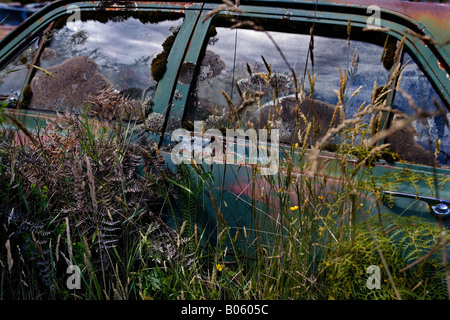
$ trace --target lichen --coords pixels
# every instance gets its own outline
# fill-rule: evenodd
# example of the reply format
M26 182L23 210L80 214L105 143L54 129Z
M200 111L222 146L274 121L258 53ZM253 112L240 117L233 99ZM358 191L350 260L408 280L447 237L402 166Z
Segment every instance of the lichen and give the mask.
M277 127L279 124L280 134L280 141L286 143L292 144L298 142L298 133L300 129L303 132L306 128L306 124L301 120L297 124L297 115L296 111L297 103L295 97L288 96L284 98L279 99L279 107L275 108L272 104L267 105L260 109L259 114L248 121L256 128L262 129L268 126L269 118L271 127ZM335 107L325 102L319 100L315 100L305 97L299 104L299 111L302 112L306 119L314 125L312 133L307 141L309 145L313 145L325 135L330 126ZM335 126L337 121L334 122Z
M224 110L222 113L222 115L209 115L205 122L205 130L212 129L217 129L226 126L228 115Z
M205 70L205 77L208 78L213 78L219 75L226 67L225 63L223 61L218 54L215 53L209 50L206 50L202 63L201 68L202 66L202 71Z
M44 43L48 43L52 41L54 34L54 30L45 30L43 33L43 39Z
M386 143L390 144L389 148L392 153L399 155L401 159L409 162L426 165L433 166L439 165L438 164L432 152L419 145L415 139L415 135L418 133L411 127L405 128L395 132L386 139Z
M24 88L23 92L22 97L21 107L23 108L27 108L28 107L33 96L33 91L30 85L28 85Z
M41 54L40 59L42 61L44 61L52 59L56 57L56 53L55 50L52 49L47 47L48 48L45 48Z
M154 132L161 132L163 128L164 122L164 115L159 113L152 113L147 117L146 122L146 124L149 129Z
M151 67L151 74L152 78L156 81L160 81L164 75L166 71L167 67L168 53L164 51L160 53L152 60Z
M92 59L86 56L69 58L60 64L47 68L47 71L52 74L54 78L40 72L34 77L30 85L34 95L28 107L38 109L51 110L63 112L67 110L72 111L80 110L91 96L95 96L100 90L110 87L111 85L107 79L102 75L98 73L98 66Z
M384 48L384 50L382 58L382 62L385 69L389 71L392 67L394 63L394 59L397 48L396 43L398 42L394 39L390 39L389 35L388 37Z
M152 98L150 97L144 101L142 105L144 110L145 116L148 116L152 111L154 104L154 102Z
M87 41L88 37L88 35L86 31L84 30L79 30L71 35L68 40L69 40L69 44L74 45L79 45L83 44Z
M261 91L266 93L271 92L276 89L278 92L283 91L288 92L292 88L294 83L291 77L282 73L274 73L270 75L269 80L264 73L254 73L248 78L242 79L237 82L239 88L242 92L249 91Z
M169 54L174 43L176 37L177 31L176 31L171 35L162 43L163 51L158 54L152 61L151 66L151 74L152 78L156 81L160 81L164 75L166 71Z

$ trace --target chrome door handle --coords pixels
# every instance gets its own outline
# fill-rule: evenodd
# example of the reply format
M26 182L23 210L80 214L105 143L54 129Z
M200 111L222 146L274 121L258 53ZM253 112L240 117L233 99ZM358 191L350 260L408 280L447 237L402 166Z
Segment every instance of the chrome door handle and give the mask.
M430 210L431 215L435 217L435 218L439 218L446 219L450 217L450 201L445 200L432 197L423 196L399 192L383 191L384 194L389 195L396 197L408 198L410 199L419 200L423 201L427 203Z

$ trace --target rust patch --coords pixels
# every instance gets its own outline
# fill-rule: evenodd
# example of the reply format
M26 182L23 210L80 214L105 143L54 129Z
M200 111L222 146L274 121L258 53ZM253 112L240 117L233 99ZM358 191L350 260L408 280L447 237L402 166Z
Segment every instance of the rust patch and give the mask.
M326 0L321 2L327 2L342 5L357 5L360 7L365 6L376 5L383 9L401 14L413 19L421 23L428 29L433 31L435 37L445 37L446 33L441 32L446 31L450 28L450 23L448 18L449 12L450 14L449 6L444 4L430 3L414 3L403 1L379 0L348 0L344 1Z
M137 6L137 3L133 1L121 1L108 0L104 1L100 1L97 6L96 8L97 10L114 11L132 11L136 10Z
M151 4L160 6L164 5L171 6L177 6L186 9L194 5L194 3L174 2L141 2L139 3L146 4Z
M437 63L439 67L439 68L445 71L446 71L444 67L440 61L438 60L437 59ZM450 76L447 72L446 76L448 80L449 79L450 81Z

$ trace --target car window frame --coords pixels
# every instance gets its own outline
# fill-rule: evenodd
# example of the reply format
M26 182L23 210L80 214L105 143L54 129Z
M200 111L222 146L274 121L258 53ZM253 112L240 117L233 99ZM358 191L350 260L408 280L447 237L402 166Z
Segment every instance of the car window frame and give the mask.
M209 14L215 7L206 5L202 13L202 23L198 23L193 33L193 38L190 45L190 49L183 62L183 66L197 66L201 58L201 53L206 49L208 34L208 30L211 25L213 18L219 15L233 15L240 18L249 17L253 18L286 19L288 13L288 19L312 24L311 16L315 14L312 10L296 9L263 8L256 6L240 6L245 14L236 14L227 11L217 13L213 15ZM448 108L448 101L450 101L450 89L442 84L442 75L438 75L441 70L437 58L435 64L423 58L433 53L432 48L428 45L412 34L404 32L405 26L399 21L382 20L381 30L367 30L368 35L373 32L381 32L385 36L389 35L395 38L399 44L403 40L403 51L405 46L414 58L427 78ZM367 19L368 15L349 15L345 13L321 11L317 13L317 23L335 25L346 26L350 22L352 28L357 28L362 29L367 28ZM177 110L177 114L170 114L168 118L179 118L182 111L182 119L185 119L188 105L188 100L193 88L192 81L177 81L176 91L181 93L181 99L173 100L172 105L173 110ZM166 136L165 141L169 143L170 139L169 135L173 129L183 127L181 118L175 125L165 126L164 133ZM383 113L380 130L386 129L390 124L389 120L392 113L384 111ZM395 90L392 90L387 97L386 107L392 107L395 97ZM390 69L389 78L390 80L397 66L395 65ZM403 52L400 51L400 60L396 64L403 64ZM408 165L417 166L423 166L416 164L408 163ZM384 160L380 160L382 164L386 164ZM382 140L377 145L384 144ZM405 22L408 26L410 22ZM391 86L395 86L394 82Z

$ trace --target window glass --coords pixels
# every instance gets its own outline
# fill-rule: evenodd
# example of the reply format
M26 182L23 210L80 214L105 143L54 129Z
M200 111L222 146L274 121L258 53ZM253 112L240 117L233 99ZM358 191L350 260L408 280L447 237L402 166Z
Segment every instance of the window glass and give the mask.
M38 45L38 39L32 41L30 45L18 55L7 65L0 71L0 95L4 98L8 98L18 99L21 91L24 84L25 79L28 72L28 65L31 64Z
M164 73L168 55L183 18L182 14L168 14L164 19L164 12L153 21L142 21L133 17L117 17L101 21L93 20L68 22L61 29L56 29L48 35L48 44L40 55L40 67L49 72L52 76L41 71L37 72L30 85L33 93L33 97L29 107L40 109L61 111L70 110L76 112L97 97L96 104L102 103L101 99L106 100L103 107L107 108L110 101L117 100L118 95L129 98L131 108L137 108L137 100L141 101L147 112L151 109L152 97L158 82ZM153 18L149 13L149 19Z
M251 125L261 128L269 124L273 127L279 126L281 142L292 143L296 142L298 130L295 108L297 104L295 78L297 79L297 91L300 95L303 83L304 98L300 109L308 119L315 117L321 127L319 137L329 128L337 103L342 77L347 78L342 105L344 117L352 117L363 103L371 104L375 80L380 87L387 83L389 73L381 61L383 46L360 41L314 35L313 40L313 55L309 54L311 35L305 34L304 25L291 21L289 25L283 25L264 32L251 29L244 29L215 26L206 46L193 93L190 121L203 120L206 127L235 126L236 124L227 121L230 111L230 102L239 111L240 125ZM352 95L359 87L359 93L352 97ZM299 33L294 33L296 28L301 29Z
M450 114L442 101L422 71L411 57L409 53L405 52L403 60L406 65L402 74L401 81L399 86L402 91L397 92L394 103L394 108L409 116L416 116L414 106L432 115L422 120L415 120L410 127L401 130L389 138L388 141L392 146L392 150L398 153L403 160L414 163L429 165L433 165L450 166L450 133L448 123L450 120ZM410 105L406 95L410 95L415 106ZM444 114L435 114L440 108ZM397 116L392 121L394 122L401 117Z

